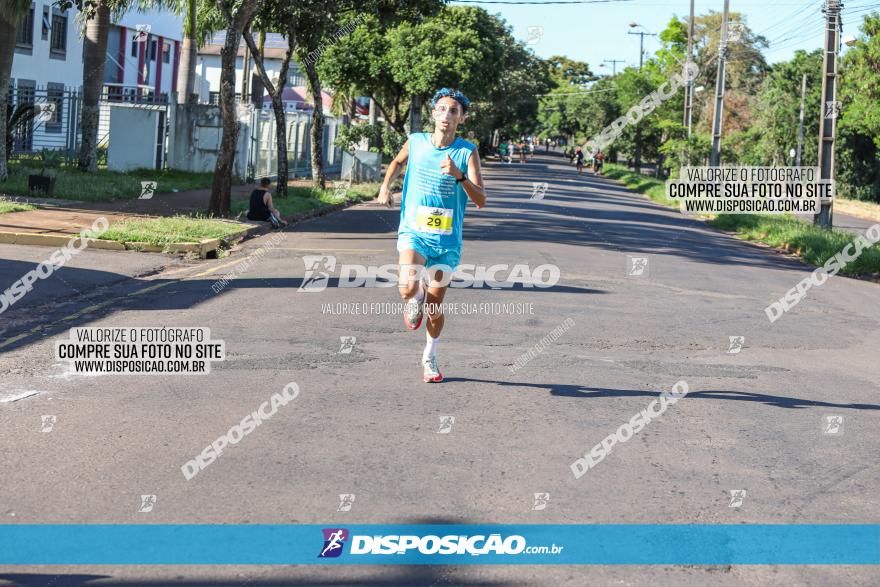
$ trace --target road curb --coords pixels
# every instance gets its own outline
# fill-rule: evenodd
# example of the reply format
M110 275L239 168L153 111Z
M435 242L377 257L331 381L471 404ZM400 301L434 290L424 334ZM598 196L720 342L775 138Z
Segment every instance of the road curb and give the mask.
M128 250L144 252L172 253L177 254L196 253L203 259L216 255L217 250L224 246L230 246L258 233L262 227L255 225L245 227L237 232L222 238L202 239L197 242L168 243L160 245L143 242L122 242L99 239L87 239L84 247L80 247L80 238L78 234L65 235L55 234L21 233L0 231L0 244L9 244L43 246L61 248L72 242L75 248L88 248L104 250L123 251Z

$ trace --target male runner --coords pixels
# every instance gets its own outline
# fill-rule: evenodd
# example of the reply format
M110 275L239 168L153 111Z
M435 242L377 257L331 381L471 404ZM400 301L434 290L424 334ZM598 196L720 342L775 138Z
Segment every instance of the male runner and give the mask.
M487 203L483 189L479 158L475 145L456 136L456 129L465 119L469 101L460 91L444 87L433 96L432 105L435 124L433 133L412 133L389 166L377 202L392 206L390 187L403 165L407 163L403 189L397 246L401 270L399 284L400 295L406 301L403 318L408 329L415 330L421 325L423 314L423 304L428 317L425 347L422 358L424 382L441 382L442 376L437 365L436 348L444 323L444 316L440 310L452 272L457 268L461 257L463 220L468 198L480 209ZM427 269L428 284L426 289L422 283L423 269Z

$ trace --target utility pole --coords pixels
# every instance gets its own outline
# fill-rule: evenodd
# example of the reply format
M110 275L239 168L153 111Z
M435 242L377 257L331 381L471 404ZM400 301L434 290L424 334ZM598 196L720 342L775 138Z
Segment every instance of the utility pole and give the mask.
M725 77L725 64L727 49L729 0L724 0L721 35L719 46L718 67L716 81L716 93L715 108L713 120L712 142L709 165L714 167L720 165L720 156Z
M805 100L807 75L803 73L802 84L802 91L800 109L798 134L796 156L796 166L801 166L802 156L802 151L804 135Z
M683 125L687 128L687 135L689 139L691 135L692 123L693 96L694 84L693 78L688 80L685 90L685 100ZM688 32L687 57L686 63L690 64L693 60L694 13L694 0L690 0L690 12Z
M635 166L634 167L637 173L641 173L641 127L637 124L636 129L635 162ZM640 36L640 48L639 71L642 72L644 52L643 44L645 36L656 36L656 34L648 33L643 31L633 32L629 30L627 34ZM634 22L632 22L628 25L633 28L640 25Z
M842 5L838 0L826 0L824 9L826 18L822 87L822 111L820 121L820 130L818 160L820 171L820 179L827 179L833 182L834 176L834 148L836 132L836 123L839 107L836 97L837 68L840 28L840 13ZM822 200L820 206L820 212L814 216L814 224L824 229L832 229L832 201Z
M611 63L613 71L612 76L616 76L616 64L619 63L625 63L625 60L621 60L611 59L612 60L605 59L607 60L603 60L603 64L606 63Z
M649 33L642 31L636 32L628 31L629 35L640 35L640 50L639 71L641 71L643 64L643 59L644 53L643 44L644 36L656 36L656 34ZM634 26L631 23L630 26ZM640 26L639 24L635 26Z

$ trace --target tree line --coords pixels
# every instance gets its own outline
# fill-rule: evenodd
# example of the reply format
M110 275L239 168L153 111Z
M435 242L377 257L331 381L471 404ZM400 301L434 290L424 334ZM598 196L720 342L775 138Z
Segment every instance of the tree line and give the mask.
M801 166L817 166L819 121L824 114L821 98L823 50L798 51L787 61L768 65L763 53L769 46L767 39L748 28L741 13L730 13L730 23L736 23L739 34L728 46L721 159L723 164L766 166L796 164L789 152L797 147L803 77L806 76L804 131ZM566 86L558 86L540 101L540 132L547 136L562 136L583 145L682 70L687 50L687 20L675 16L658 36L662 47L647 60L641 70L630 66L615 75L596 79L582 63L583 75L570 77ZM835 171L837 191L843 197L880 202L880 15L873 13L864 15L856 38L839 62L838 97L841 106L838 114ZM706 164L710 150L721 14L713 11L695 18L694 61L699 70L693 104L692 131L689 136L683 123L684 89L664 101L638 123L626 126L605 153L613 160L624 154L631 162L639 129L642 159L652 162L658 171L675 176L683 164ZM817 24L817 45L824 29Z

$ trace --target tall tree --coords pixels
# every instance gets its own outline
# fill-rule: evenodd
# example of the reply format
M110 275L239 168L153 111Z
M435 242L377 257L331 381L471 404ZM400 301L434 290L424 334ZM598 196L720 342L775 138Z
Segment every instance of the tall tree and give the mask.
M552 56L546 60L550 75L559 87L567 87L572 85L578 87L584 87L591 82L598 78L591 70L588 63L570 59L564 56Z
M199 0L183 0L178 4L180 12L185 12L184 33L177 80L178 96L178 104L194 103L198 102L198 95L195 91L195 75L198 45L196 39L198 24L198 6Z
M840 99L842 103L842 115L839 122L840 136L839 145L836 149L836 164L835 177L843 196L880 202L880 13L865 15L860 28L860 34L852 46L843 57L841 67ZM819 107L807 113L814 119L818 119ZM815 152L815 141L811 146Z
M260 94L264 91L269 94L275 119L277 162L276 196L285 198L288 193L288 182L289 174L287 126L285 105L282 100L284 90L288 81L289 66L294 50L293 38L295 33L294 26L296 20L292 10L293 4L284 0L268 0L262 7L255 19L261 29L286 30L285 36L287 40L287 48L284 54L276 83L271 80L266 69L263 52L254 40L249 26L245 28L243 36L252 56L256 70L262 83ZM264 39L263 33L260 39Z
M323 89L317 65L328 45L347 35L349 31L341 28L347 17L346 11L351 9L351 2L331 0L303 0L296 5L294 17L289 28L290 41L294 46L294 54L305 72L308 90L313 105L310 128L310 154L313 186L324 189L326 184L323 162L324 155L323 148L324 126L325 119L323 109Z
M409 106L411 95L403 79L397 79L389 53L391 49L390 33L404 23L417 24L439 12L444 4L438 0L412 0L403 4L389 0L375 0L375 2L361 7L357 27L348 34L339 38L322 53L318 63L319 74L336 90L350 96L358 95L370 97L387 124L401 135L405 135L411 110Z
M236 60L243 32L263 3L263 0L216 0L216 4L223 17L226 28L226 38L221 52L220 107L223 128L221 141L216 163L208 214L219 216L228 216L230 211L232 177L239 130L235 94Z
M6 138L7 134L7 116L10 78L15 49L18 23L30 8L31 0L3 0L0 4L0 182L8 180L8 176L7 157L8 159Z
M97 168L98 133L100 112L100 100L103 89L104 76L112 7L111 0L94 0L91 14L87 17L83 49L83 93L81 113L81 139L78 166L83 171L95 172Z

